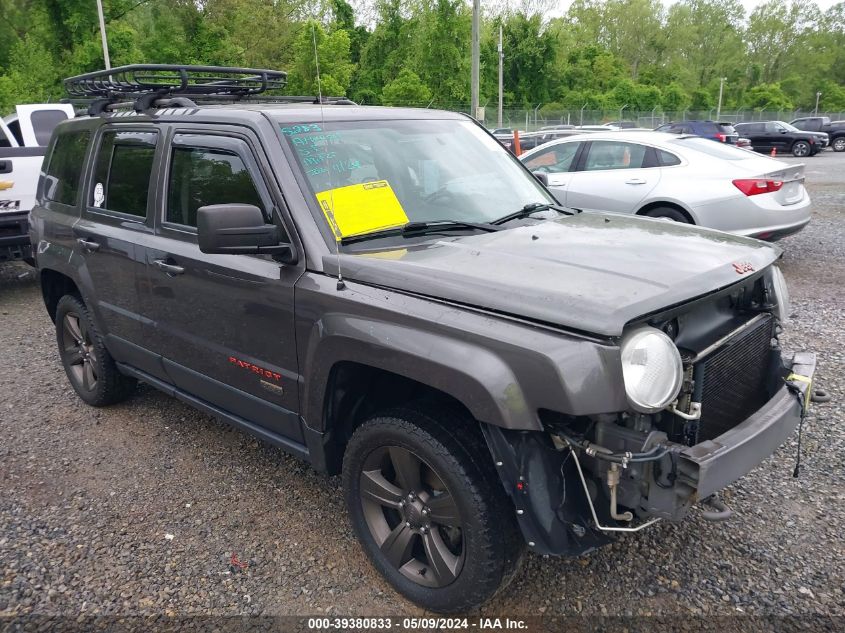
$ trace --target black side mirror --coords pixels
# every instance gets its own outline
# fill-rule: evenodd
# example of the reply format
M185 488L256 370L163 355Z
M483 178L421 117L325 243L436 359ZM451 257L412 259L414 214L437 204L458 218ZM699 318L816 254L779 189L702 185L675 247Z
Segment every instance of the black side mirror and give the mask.
M276 225L266 223L262 211L254 205L242 204L220 204L200 207L197 212L197 226L200 252L212 254L270 254L279 256L279 260L287 264L297 263L297 255L293 245L288 243L280 243L280 231Z
M548 175L543 172L536 171L532 172L533 176L542 184L547 187L549 186Z

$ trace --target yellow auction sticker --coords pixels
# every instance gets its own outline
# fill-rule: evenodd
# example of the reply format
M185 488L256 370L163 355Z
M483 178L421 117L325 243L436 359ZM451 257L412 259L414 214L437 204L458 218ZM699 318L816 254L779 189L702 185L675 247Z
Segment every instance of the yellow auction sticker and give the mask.
M369 233L382 230L401 227L410 221L387 180L381 180L331 189L317 193L316 197L337 239Z

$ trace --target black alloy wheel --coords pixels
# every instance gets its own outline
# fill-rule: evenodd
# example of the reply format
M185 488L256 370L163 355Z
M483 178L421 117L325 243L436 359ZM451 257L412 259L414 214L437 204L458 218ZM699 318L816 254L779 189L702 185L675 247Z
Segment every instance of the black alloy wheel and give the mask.
M134 391L137 383L135 379L121 374L114 360L106 348L101 335L86 305L78 296L65 295L58 302L55 315L56 337L61 361L72 387L80 398L88 404L94 406L105 406L126 400Z
M63 346L61 350L62 358L74 387L78 390L86 392L92 392L96 391L99 371L97 365L97 355L84 319L74 312L69 311L64 314L61 325Z
M366 521L375 542L393 566L404 576L413 582L426 587L443 587L452 583L460 573L464 560L464 542L461 518L453 497L436 472L413 451L397 446L385 446L370 452L360 476L360 492Z
M377 571L400 593L428 610L451 614L479 606L507 586L518 568L526 546L518 526L514 508L501 483L478 422L458 408L434 403L417 403L371 415L357 427L345 448L343 463L343 487L351 524L362 546Z

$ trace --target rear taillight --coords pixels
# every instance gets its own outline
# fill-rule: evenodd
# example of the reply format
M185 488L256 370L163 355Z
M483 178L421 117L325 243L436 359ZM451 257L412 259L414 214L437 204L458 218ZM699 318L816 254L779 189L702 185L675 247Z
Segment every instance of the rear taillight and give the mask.
M727 141L727 135L722 133L717 133L716 136L717 140L723 143Z
M737 179L732 181L734 185L746 196L751 196L766 193L776 192L781 189L784 181L760 179Z

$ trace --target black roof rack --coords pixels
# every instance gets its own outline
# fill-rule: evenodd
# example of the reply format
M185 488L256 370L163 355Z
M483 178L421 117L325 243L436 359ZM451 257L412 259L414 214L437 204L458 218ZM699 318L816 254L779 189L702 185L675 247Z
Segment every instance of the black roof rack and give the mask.
M64 85L70 97L92 97L139 96L150 93L168 96L236 95L241 96L253 95L284 88L287 82L287 75L284 71L231 67L160 64L134 64L84 74L64 79Z
M345 97L266 95L262 93L284 89L288 80L285 71L231 67L161 64L134 64L84 74L64 79L64 85L70 97L64 101L80 106L86 106L89 116L101 115L108 110L130 107L141 113L154 108L177 107L195 107L198 101L205 103L229 103L235 101L281 103L305 103L343 105L357 105Z

